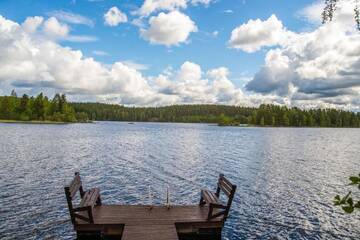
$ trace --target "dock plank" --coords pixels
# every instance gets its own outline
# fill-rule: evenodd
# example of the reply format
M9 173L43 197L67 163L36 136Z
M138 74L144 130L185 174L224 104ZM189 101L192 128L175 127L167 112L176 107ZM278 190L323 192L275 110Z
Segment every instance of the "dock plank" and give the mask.
M177 240L179 239L177 233L176 228L174 224L169 224L165 225L135 225L129 226L125 225L124 231L123 233L122 240Z
M116 224L135 225L140 223L144 225L161 224L188 223L209 222L207 219L208 207L199 207L198 205L190 206L173 206L169 209L163 206L153 206L150 211L150 206L138 205L105 205L101 206L96 206L93 213L95 221L95 224ZM210 222L221 222L223 218L219 217L211 220Z
M178 227L182 230L176 229L182 232L190 229L203 228L222 228L223 224L223 219L219 217L209 220L206 218L209 210L207 206L189 205L191 206L173 206L169 209L164 206L153 206L150 211L150 206L140 205L103 205L101 206L95 206L93 210L94 223L92 224L79 220L75 226L75 231L104 231L104 229L121 232L123 228L141 226L145 229L149 227L151 230L154 225L169 225Z

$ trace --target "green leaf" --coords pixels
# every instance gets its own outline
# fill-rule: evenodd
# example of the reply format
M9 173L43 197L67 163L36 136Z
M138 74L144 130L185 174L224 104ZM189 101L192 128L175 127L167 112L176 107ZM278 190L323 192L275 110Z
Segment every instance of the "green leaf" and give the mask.
M353 204L353 200L350 196L347 201L347 202L349 205L349 206L353 207L354 203Z
M346 204L347 200L351 194L351 190L345 197L340 200L339 204Z
M360 201L358 201L354 206L354 208L360 208Z
M352 176L349 178L352 183L351 184L351 185L355 185L360 183L360 177L354 176Z
M345 206L341 208L345 211L345 212L350 214L351 213L354 211L354 208L350 206Z

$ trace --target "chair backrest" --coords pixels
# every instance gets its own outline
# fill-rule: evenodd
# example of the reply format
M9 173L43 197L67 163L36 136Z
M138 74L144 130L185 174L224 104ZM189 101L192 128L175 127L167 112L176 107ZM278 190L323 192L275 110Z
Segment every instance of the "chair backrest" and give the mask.
M74 214L72 201L76 195L77 192L79 191L81 199L83 197L85 193L83 189L82 184L81 178L79 172L75 172L75 175L73 180L69 184L64 187L65 192L68 205L70 213L72 223L75 224L75 218Z
M220 196L220 192L222 192L228 197L228 201L226 207L227 207L225 211L224 218L226 219L228 215L236 190L237 186L233 184L227 179L225 177L222 173L221 175L220 173L217 186L216 195L218 197Z

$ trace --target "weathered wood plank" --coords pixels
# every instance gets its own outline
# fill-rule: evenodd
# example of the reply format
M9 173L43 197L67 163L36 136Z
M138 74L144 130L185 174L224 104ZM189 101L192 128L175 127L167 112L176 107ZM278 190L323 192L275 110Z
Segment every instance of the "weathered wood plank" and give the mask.
M100 206L95 206L93 209L94 224L90 224L85 222L79 221L77 226L74 227L77 229L85 229L87 228L92 229L101 228L107 225L124 225L128 226L135 225L152 225L157 224L162 225L182 223L189 224L199 224L205 227L208 225L222 227L223 223L221 217L215 218L208 221L207 216L209 209L207 206L200 206L196 205L188 206L173 206L169 209L164 206L153 206L151 211L149 206L139 205L104 205Z
M173 224L168 224L164 225L133 225L131 226L125 225L123 233L122 240L178 240L178 237L175 225Z

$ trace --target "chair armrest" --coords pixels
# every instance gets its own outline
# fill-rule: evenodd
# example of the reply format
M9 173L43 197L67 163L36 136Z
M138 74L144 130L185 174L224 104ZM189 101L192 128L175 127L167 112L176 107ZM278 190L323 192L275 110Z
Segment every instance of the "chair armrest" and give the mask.
M73 209L74 212L88 211L92 209L92 207L90 206L86 206L82 207L78 207Z

